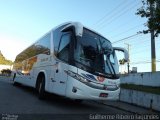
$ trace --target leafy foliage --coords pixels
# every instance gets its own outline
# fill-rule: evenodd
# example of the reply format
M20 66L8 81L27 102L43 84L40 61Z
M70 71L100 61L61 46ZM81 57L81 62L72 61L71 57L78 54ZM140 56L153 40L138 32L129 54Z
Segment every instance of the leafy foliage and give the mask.
M135 14L142 16L140 17L144 17L148 19L147 23L144 25L148 27L148 29L147 30L143 30L144 35L145 34L148 33L152 30L154 30L155 34L154 33L155 38L156 36L157 38L160 33L160 0L142 0L143 6L140 8L139 8L137 13Z
M125 59L121 59L120 61L119 59L119 64L122 65L126 64L125 63Z
M5 75L10 76L12 72L12 71L8 69L5 69L1 70L2 75Z
M160 95L160 87L156 87L146 86L141 85L129 84L121 84L121 86L120 84L121 88L135 90L144 92L156 94Z
M0 50L0 64L7 65L11 65L13 62L11 60L7 60L3 55Z

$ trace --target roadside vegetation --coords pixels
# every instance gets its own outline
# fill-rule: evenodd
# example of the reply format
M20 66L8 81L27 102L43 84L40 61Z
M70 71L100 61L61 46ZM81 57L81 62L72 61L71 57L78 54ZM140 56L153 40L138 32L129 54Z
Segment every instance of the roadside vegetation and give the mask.
M10 60L7 60L3 55L1 51L0 52L0 65L12 65L14 63Z
M121 84L121 88L135 90L144 92L156 94L160 95L160 87L156 87L146 86L131 84Z
M4 69L2 70L1 71L1 75L4 76L11 76L12 71L9 69Z

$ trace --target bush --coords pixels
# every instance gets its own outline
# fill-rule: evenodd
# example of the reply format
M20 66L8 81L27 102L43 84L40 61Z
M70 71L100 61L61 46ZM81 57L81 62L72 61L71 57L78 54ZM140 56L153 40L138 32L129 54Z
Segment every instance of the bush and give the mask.
M146 86L141 85L129 84L121 84L121 88L135 90L144 92L156 94L160 95L160 87L156 87Z
M2 75L6 76L10 76L12 72L10 69L4 69L2 70L1 71Z

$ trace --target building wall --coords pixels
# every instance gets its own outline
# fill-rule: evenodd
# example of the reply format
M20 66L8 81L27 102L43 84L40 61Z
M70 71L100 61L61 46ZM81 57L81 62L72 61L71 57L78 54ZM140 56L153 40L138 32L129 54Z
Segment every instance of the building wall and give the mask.
M121 77L121 83L125 83L139 85L149 86L156 87L160 87L160 71L156 72L152 72L140 73L134 73L127 75L124 76L123 74Z
M134 90L125 89L121 89L120 97L120 101L121 101L133 104L147 108L155 110L160 111L160 103L159 105L160 99L160 95L158 95L150 93L143 92Z

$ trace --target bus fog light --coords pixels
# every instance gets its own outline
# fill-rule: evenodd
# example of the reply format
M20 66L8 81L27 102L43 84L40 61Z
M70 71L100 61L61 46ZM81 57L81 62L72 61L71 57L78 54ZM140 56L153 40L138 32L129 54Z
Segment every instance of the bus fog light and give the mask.
M73 93L76 93L77 92L77 88L75 87L73 87L72 90Z

